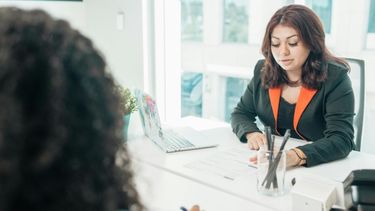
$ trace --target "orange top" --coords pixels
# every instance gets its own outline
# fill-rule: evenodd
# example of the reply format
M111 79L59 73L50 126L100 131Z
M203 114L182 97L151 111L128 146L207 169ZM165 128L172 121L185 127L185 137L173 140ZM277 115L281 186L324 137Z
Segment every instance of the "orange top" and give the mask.
M293 121L293 125L294 129L299 136L303 139L305 139L297 130L297 126L300 119L305 109L308 105L317 91L316 89L310 89L303 87L302 87L296 104ZM277 121L278 115L279 105L281 94L281 87L278 87L274 88L270 88L268 92L269 92L269 95L272 109L275 122L275 131L280 135L278 131L277 130Z

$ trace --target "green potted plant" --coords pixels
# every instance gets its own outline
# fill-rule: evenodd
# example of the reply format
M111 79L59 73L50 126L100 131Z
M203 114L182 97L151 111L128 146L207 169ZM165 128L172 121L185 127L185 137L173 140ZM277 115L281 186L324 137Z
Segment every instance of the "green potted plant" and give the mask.
M121 110L122 116L123 114L124 124L124 131L123 129L125 140L127 139L129 123L130 123L130 119L131 113L132 113L137 110L137 105L136 100L134 96L129 89L124 87L120 85L117 85L117 90L119 94L120 98Z

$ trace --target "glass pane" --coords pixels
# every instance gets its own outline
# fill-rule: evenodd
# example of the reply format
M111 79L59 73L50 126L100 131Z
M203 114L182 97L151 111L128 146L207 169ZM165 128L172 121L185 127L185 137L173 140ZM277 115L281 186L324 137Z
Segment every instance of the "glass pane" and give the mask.
M370 10L369 17L368 29L368 33L375 33L375 0L371 0Z
M287 5L296 3L295 2L295 0L284 0L284 4Z
M223 42L243 43L247 43L248 39L248 0L224 0L223 29Z
M202 41L203 39L203 5L202 0L181 0L181 37L182 41Z
M319 16L323 24L324 30L327 33L331 33L331 26L332 6L332 0L306 0L306 4Z
M250 80L243 79L231 77L227 77L226 80L226 84L225 103L225 120L226 122L230 122L231 113L232 113L235 106L236 106L244 92Z
M193 116L202 117L202 104L203 82L203 77L202 73L186 72L185 71L182 75L181 82L181 117L188 116Z

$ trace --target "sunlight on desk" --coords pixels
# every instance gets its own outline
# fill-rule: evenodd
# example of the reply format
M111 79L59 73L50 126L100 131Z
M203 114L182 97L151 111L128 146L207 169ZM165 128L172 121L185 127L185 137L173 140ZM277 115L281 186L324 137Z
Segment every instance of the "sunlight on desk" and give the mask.
M190 126L201 131L208 138L217 141L220 145L215 148L205 149L167 154L163 152L147 138L138 136L138 138L133 140L129 140L128 145L129 150L137 162L141 163L145 169L150 168L158 169L158 171L170 174L174 177L173 181L165 180L159 175L146 174L145 178L148 178L155 186L156 193L149 192L144 196L154 195L156 204L160 207L170 208L169 204L160 195L172 192L175 193L175 200L179 200L187 205L197 203L204 205L211 208L206 210L223 210L212 204L219 201L222 206L227 208L236 203L241 205L236 207L235 211L256 210L276 210L287 211L292 210L292 198L290 193L279 197L271 197L262 195L257 192L256 185L255 169L248 166L248 160L255 152L248 149L246 144L242 144L233 133L229 125L199 118L193 117L190 117L181 119L181 122L169 124L175 126ZM375 169L375 156L373 155L361 152L352 152L348 158L309 168L302 167L291 169L286 172L286 178L285 183L290 185L291 178L296 178L296 181L304 175L327 181L331 181L339 185L346 177L350 171L355 169L370 168ZM293 139L288 141L286 148L290 148L304 143L300 140L293 141ZM186 188L197 186L201 187L200 191L204 191L208 193L194 193ZM338 205L342 204L343 190L337 192ZM218 200L209 196L217 195ZM254 205L258 209L251 209ZM166 187L160 186L163 183Z

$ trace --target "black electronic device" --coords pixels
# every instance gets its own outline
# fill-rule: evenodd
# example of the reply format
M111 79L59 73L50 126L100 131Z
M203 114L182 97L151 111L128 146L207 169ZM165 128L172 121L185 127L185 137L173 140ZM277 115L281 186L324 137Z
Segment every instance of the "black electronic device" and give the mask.
M360 210L364 211L371 210L375 210L375 169L361 169L352 171L344 181L345 199L345 203L346 207L352 210Z

